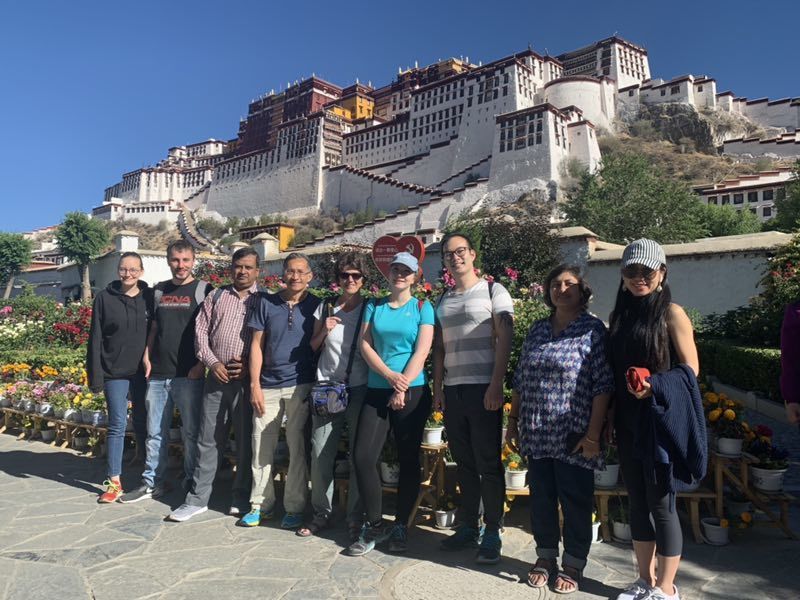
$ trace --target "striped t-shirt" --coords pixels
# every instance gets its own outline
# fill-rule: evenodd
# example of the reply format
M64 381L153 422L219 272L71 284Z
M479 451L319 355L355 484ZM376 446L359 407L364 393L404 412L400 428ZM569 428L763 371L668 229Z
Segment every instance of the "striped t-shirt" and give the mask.
M510 295L504 287L498 283L493 284L490 297L488 282L483 279L464 292L458 292L453 289L445 293L436 308L437 322L441 328L445 352L444 364L445 368L444 384L448 386L467 384L488 384L491 380L495 356L493 315L499 315L504 313L513 314L513 303Z

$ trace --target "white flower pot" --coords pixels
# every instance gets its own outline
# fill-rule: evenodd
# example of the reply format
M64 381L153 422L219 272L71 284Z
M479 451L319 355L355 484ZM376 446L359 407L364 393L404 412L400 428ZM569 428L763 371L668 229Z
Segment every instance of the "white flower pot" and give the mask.
M51 404L47 402L43 402L38 405L38 412L43 416L54 416L54 409Z
M527 470L519 471L515 471L505 470L505 479L506 487L510 489L523 489L526 484Z
M760 491L773 493L782 491L783 485L783 479L787 469L765 469L750 465L750 477L754 487Z
M40 432L42 441L48 443L52 442L55 438L56 431L51 429L49 430L41 430Z
M728 543L729 539L729 528L720 526L720 519L715 517L702 518L701 521L704 536L709 543L713 545L724 545Z
M380 464L380 469L381 479L386 486L397 486L399 482L400 472L400 468L398 463L387 463L382 461Z
M729 456L741 456L743 440L741 439L727 438L721 437L716 439L717 451L721 454Z
M0 407L2 407L7 408L12 407L13 404L11 399L3 396L4 397L0 397Z
M632 536L630 527L630 523L624 523L617 521L613 521L612 524L613 537L617 540L627 542L632 540Z
M727 512L728 516L733 518L738 517L743 513L747 512L748 513L752 512L752 506L751 502L747 501L738 501L726 499L725 503L727 508Z
M64 421L75 423L82 423L82 416L81 411L73 408L66 408L63 417Z
M74 450L80 451L84 451L88 448L88 444L89 438L87 437L73 437L72 442L72 446Z
M431 445L438 445L442 443L442 433L444 429L443 427L439 427L433 428L425 427L423 431L422 444Z
M436 528L451 528L455 521L456 510L455 509L451 510L435 510Z
M179 428L170 428L169 433L169 441L172 442L180 442L182 438L181 437L181 429Z
M614 488L617 484L619 473L620 464L607 464L604 470L594 470L594 484L596 488Z
M107 416L105 411L95 410L89 410L83 409L81 412L81 418L83 423L95 426L103 426L107 424Z
M600 537L600 528L601 522L597 521L592 524L592 543L596 543L602 541Z

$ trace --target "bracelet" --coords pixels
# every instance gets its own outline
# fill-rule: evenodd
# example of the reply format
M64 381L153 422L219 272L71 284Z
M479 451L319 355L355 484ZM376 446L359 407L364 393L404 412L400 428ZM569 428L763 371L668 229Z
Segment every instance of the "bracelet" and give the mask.
M598 444L599 442L599 440L593 440L587 436L585 436L584 439L588 442L594 444Z

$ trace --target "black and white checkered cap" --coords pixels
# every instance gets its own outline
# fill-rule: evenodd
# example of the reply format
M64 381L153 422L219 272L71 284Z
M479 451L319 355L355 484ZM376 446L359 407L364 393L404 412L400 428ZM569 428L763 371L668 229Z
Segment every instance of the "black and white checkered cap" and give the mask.
M642 265L655 270L659 269L662 265L666 265L666 258L663 248L656 242L652 240L643 238L631 242L624 250L622 258L622 268L632 265Z

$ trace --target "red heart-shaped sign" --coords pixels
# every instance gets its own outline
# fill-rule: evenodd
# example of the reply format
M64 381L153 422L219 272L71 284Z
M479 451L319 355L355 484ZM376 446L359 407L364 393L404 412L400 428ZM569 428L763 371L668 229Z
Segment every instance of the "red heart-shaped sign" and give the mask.
M421 265L425 255L425 247L422 241L419 237L410 235L398 238L386 235L379 238L374 242L372 250L372 257L375 264L379 271L388 279L391 262L393 257L400 252L408 252L417 258Z

